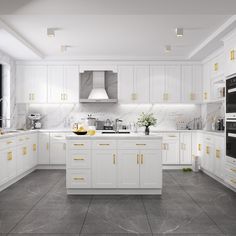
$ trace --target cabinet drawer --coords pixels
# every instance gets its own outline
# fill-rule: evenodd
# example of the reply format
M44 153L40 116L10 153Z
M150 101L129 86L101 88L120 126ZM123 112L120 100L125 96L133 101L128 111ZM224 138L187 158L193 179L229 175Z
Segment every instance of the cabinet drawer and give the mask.
M163 139L169 139L167 140L172 139L179 139L179 133L165 133L162 135Z
M69 168L90 168L91 158L91 151L89 150L73 150L69 152L67 163Z
M13 148L11 147L16 146L17 142L16 143L16 138L14 137L15 138L11 138L1 139L0 142L0 149Z
M236 159L234 158L233 158L226 156L226 158L227 162L235 166L236 169Z
M235 178L236 178L236 166L228 164L227 163L225 167L226 175L230 175Z
M226 182L233 187L236 188L236 177L229 174L226 174L225 178L225 182Z
M95 149L116 149L116 141L114 140L96 140L98 141L93 141L92 144L92 148Z
M69 149L91 149L91 141L87 140L81 140L79 141L71 141L68 143Z
M204 135L203 137L205 142L214 143L214 137L210 135Z
M50 138L61 140L64 140L66 135L64 134L66 133L50 133Z
M118 149L156 149L160 150L161 148L161 141L145 140L129 140L131 141L125 140L119 140L118 143Z
M66 182L67 188L91 188L91 174L90 170L86 169L82 169L76 170L67 169L67 175Z

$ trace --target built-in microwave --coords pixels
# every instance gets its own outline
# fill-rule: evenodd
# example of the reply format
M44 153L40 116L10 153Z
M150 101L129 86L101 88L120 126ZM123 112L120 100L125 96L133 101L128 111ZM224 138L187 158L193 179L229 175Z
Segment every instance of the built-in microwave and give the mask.
M227 117L230 117L229 113L230 115L231 113L231 117L236 117L236 76L231 78L230 78L226 80L226 113L228 114Z
M236 120L228 121L226 123L226 156L236 159Z

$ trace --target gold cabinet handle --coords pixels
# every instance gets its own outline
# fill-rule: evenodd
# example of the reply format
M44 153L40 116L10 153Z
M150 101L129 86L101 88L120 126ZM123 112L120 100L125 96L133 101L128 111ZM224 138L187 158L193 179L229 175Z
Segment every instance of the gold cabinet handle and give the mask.
M139 154L137 154L137 163L139 166Z
M216 63L214 65L214 71L218 71L219 65L220 64Z
M7 155L7 160L9 161L13 159L13 157L12 152L8 152Z
M201 144L198 144L198 151L201 151L202 147Z
M73 160L80 161L86 160L82 157L76 157L74 158L73 159Z
M84 144L72 144L75 146L84 146Z
M210 154L209 146L206 146L206 154Z
M236 184L236 180L232 180L232 178L230 181L235 184Z
M168 93L164 93L163 96L163 100L166 101L169 99L169 94Z
M169 137L173 138L177 136L175 135L168 135L168 137Z
M230 168L231 171L236 172L236 169L232 168Z
M83 177L74 177L73 179L78 181L82 181L86 179Z
M208 93L206 92L204 92L204 98L206 101L208 97Z
M115 166L116 162L116 156L117 155L113 154L113 163Z
M137 101L137 93L132 93L131 96L131 100L135 101L136 99Z
M219 149L217 149L216 152L216 158L220 159L221 155L219 154L221 154Z
M11 141L7 141L6 144L9 144L7 145L14 143Z
M111 144L99 144L99 146L109 146Z
M49 150L49 143L47 143L46 146L46 150Z
M136 144L136 146L146 146L146 144Z
M33 151L35 152L37 149L37 145L35 144L33 144Z
M145 163L144 162L144 157L142 153L141 155L141 164Z
M235 50L231 50L230 53L230 59L231 61L235 60Z

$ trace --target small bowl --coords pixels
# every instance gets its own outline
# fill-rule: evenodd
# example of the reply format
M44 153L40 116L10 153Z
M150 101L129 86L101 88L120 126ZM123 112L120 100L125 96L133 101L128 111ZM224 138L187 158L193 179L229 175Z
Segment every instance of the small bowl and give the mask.
M77 135L86 135L87 133L87 131L73 131L73 133L75 133Z

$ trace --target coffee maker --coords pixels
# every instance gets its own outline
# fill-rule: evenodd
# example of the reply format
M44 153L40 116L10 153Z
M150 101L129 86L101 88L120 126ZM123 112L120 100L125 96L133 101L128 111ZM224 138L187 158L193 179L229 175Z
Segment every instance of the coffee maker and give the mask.
M31 129L41 129L42 125L40 121L41 117L41 114L37 113L33 113L28 116L28 117L31 121Z

